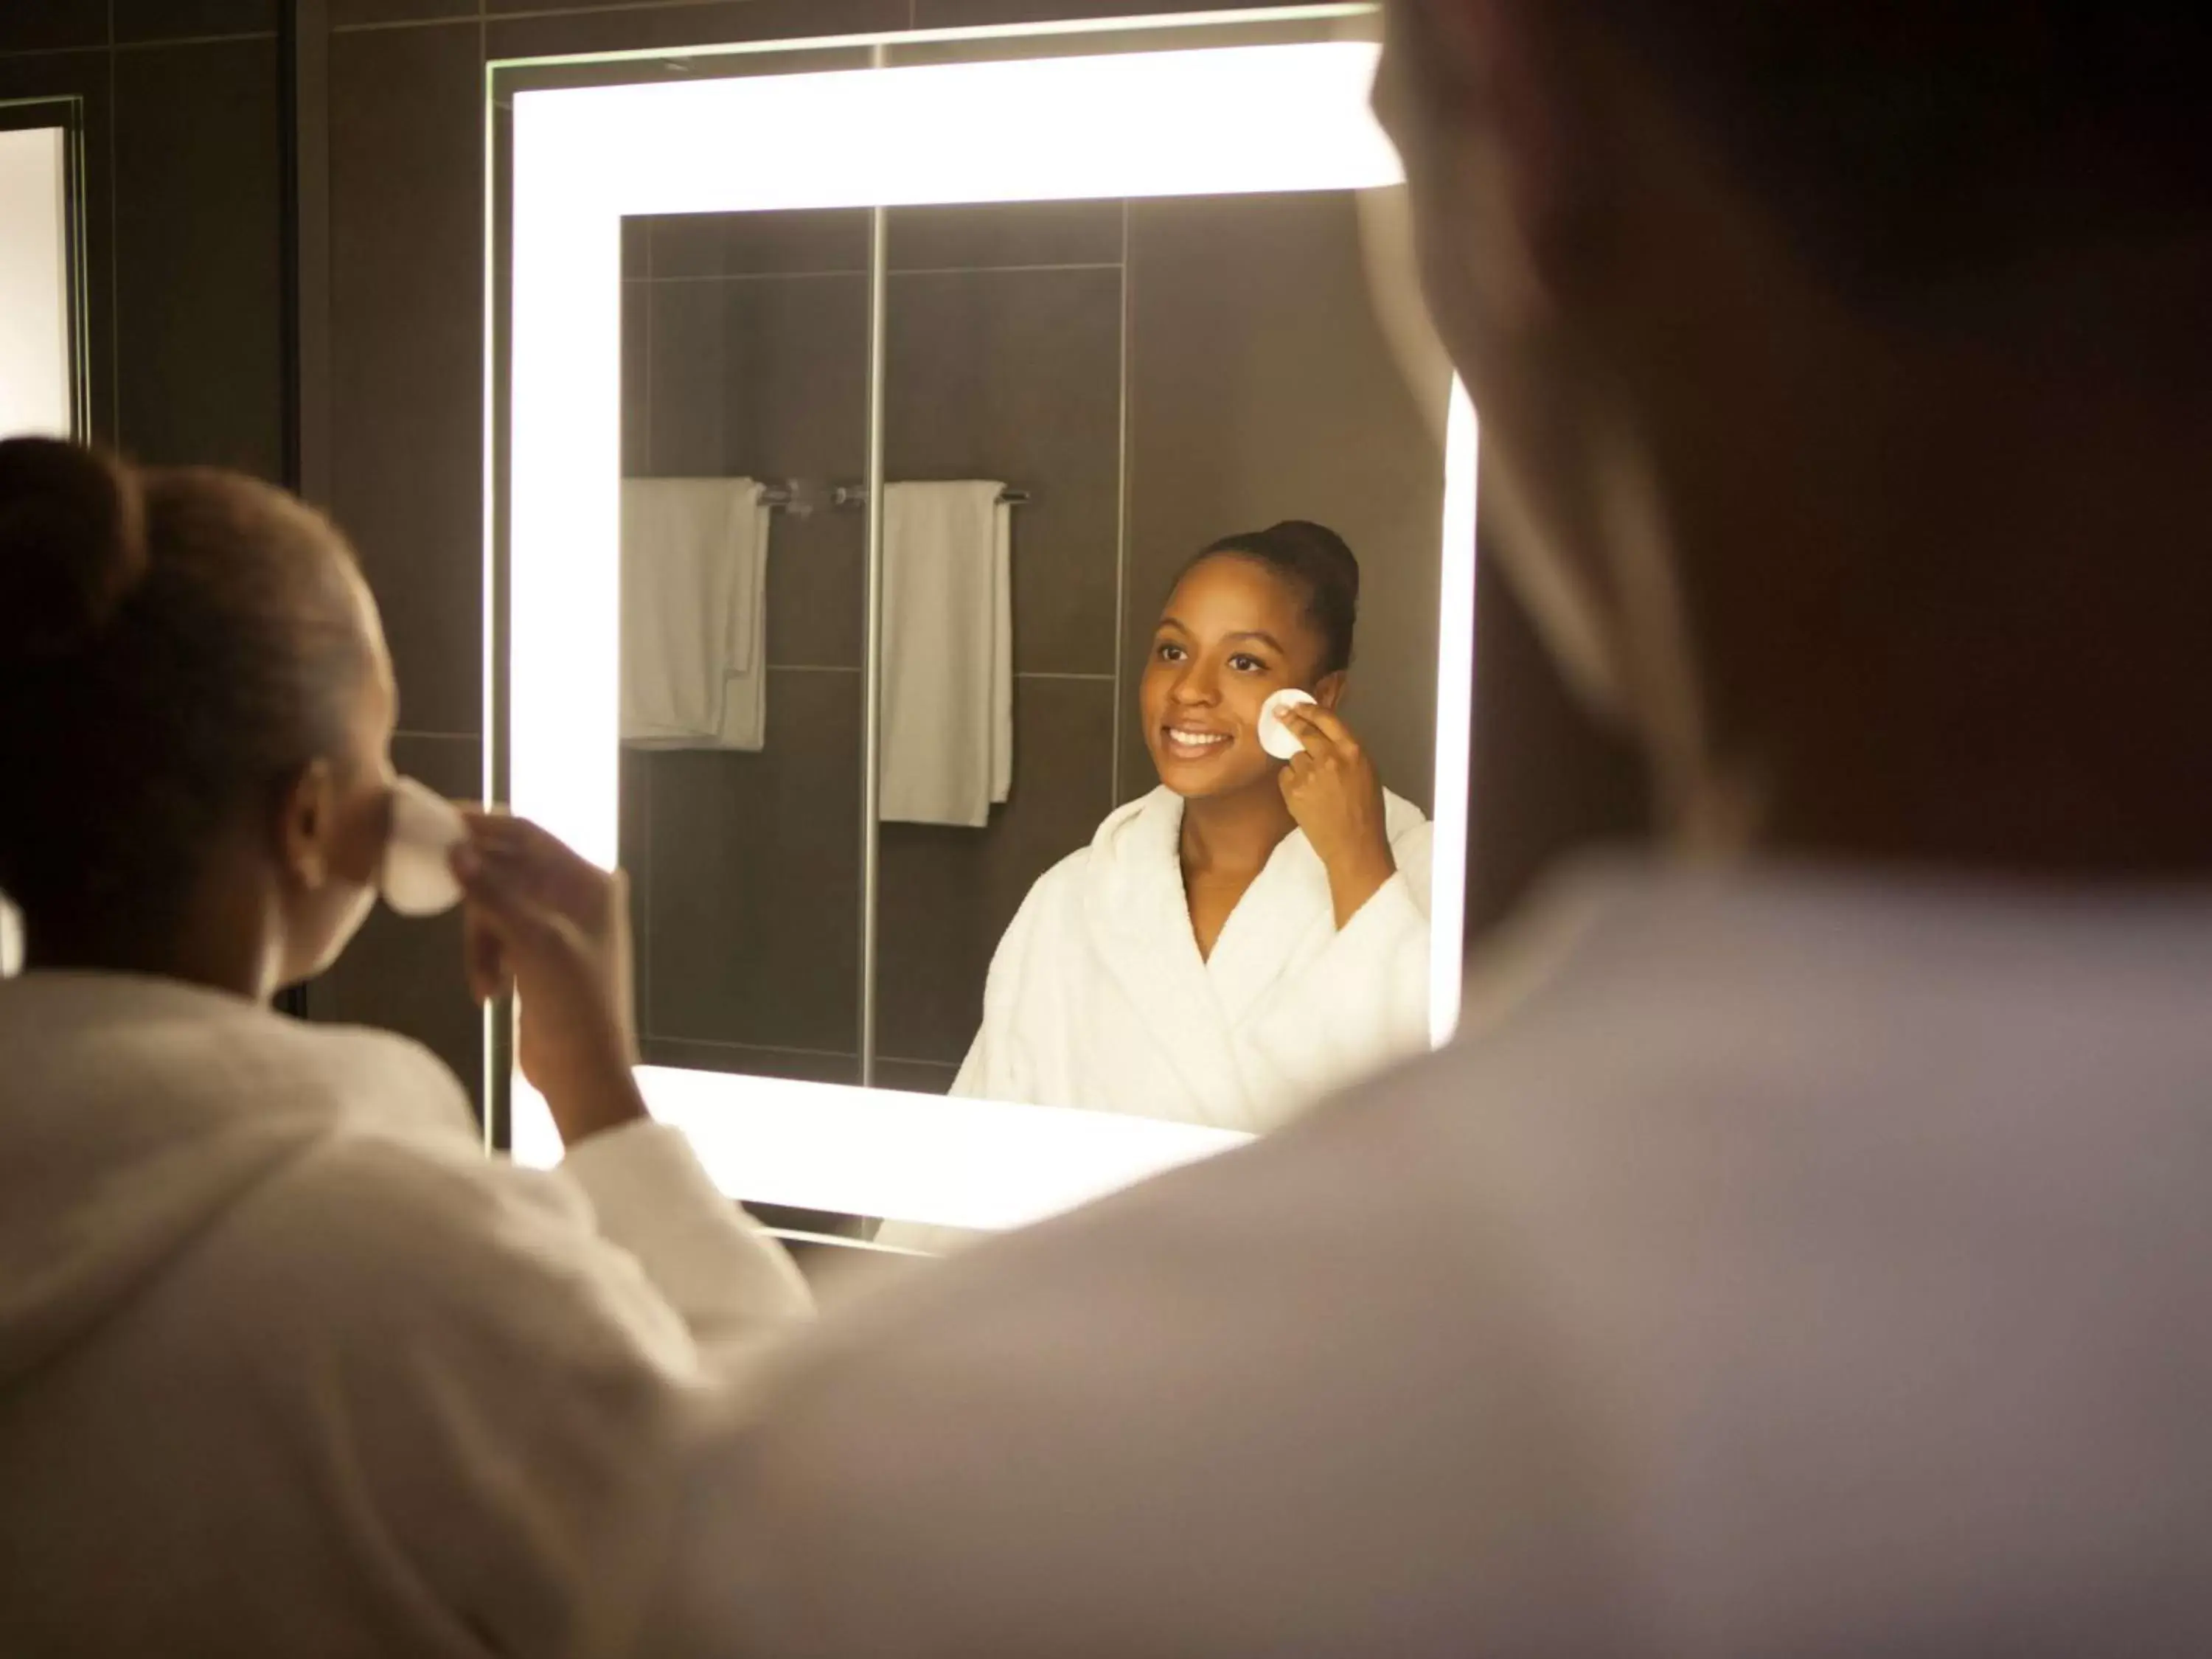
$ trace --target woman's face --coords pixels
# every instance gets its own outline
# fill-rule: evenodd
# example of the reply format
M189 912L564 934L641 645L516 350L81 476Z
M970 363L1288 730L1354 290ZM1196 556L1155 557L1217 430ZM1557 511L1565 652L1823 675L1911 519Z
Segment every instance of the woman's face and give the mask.
M1164 605L1139 688L1139 707L1146 744L1163 784L1187 799L1227 793L1270 778L1281 763L1266 753L1256 733L1261 707L1271 694L1287 686L1304 689L1331 708L1341 694L1342 673L1319 674L1328 644L1306 617L1306 594L1259 562L1230 553L1205 558L1187 572Z

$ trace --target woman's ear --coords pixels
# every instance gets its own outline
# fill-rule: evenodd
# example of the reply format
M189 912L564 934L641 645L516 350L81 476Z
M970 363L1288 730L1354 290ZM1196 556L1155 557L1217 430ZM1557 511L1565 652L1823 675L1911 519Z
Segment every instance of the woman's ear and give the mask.
M1324 708L1334 712L1346 689L1347 677L1346 671L1338 670L1322 676L1314 684L1314 694L1316 702Z
M277 845L278 860L289 882L310 893L320 890L331 878L339 817L336 778L329 760L319 757L305 766L283 793L278 808Z

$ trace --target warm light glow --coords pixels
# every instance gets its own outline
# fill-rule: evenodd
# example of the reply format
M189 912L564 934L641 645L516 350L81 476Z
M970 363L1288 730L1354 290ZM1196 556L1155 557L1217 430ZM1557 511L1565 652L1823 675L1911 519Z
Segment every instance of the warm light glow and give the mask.
M514 100L510 580L510 801L604 865L617 859L620 222L625 216L907 204L1359 189L1398 184L1400 166L1367 106L1377 49L1366 42L1334 41L520 92ZM1229 1132L1115 1115L804 1084L730 1074L648 1068L640 1073L656 1116L684 1126L726 1191L762 1201L970 1228L1025 1222L1246 1139ZM1446 523L1470 527L1459 552L1447 537L1437 834L1437 933L1450 937L1449 1000L1456 1010L1465 756L1442 757L1443 732L1465 726L1466 605L1454 596L1471 589L1473 472L1453 461ZM514 1148L523 1162L551 1164L559 1148L543 1103L514 1078Z
M66 252L66 132L55 127L0 131L0 437L27 435L70 436L72 429L69 349L68 276Z
M67 301L65 131L58 127L0 131L0 438L29 435L69 437L72 432ZM0 899L0 977L11 976L20 969L23 944L19 915L4 899Z
M1433 1044L1442 1047L1456 1029L1461 1006L1471 756L1471 709L1474 665L1479 422L1465 386L1454 378L1447 421L1437 677L1434 826L1431 870L1431 1033Z

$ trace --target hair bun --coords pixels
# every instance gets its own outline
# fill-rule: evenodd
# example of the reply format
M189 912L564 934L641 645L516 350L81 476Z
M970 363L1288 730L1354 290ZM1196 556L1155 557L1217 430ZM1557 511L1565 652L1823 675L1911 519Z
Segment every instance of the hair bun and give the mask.
M125 464L103 450L51 438L0 440L0 655L11 661L56 658L82 647L100 632L148 568L143 502L137 483Z

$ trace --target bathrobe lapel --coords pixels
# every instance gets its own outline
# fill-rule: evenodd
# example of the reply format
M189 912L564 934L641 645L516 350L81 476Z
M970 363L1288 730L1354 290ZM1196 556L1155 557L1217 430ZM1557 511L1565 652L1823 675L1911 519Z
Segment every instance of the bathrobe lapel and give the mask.
M1325 868L1302 832L1295 831L1281 842L1232 912L1206 965L1224 1019L1231 1031L1239 1026L1290 965L1314 949L1317 936L1334 929L1334 912Z
M1103 964L1195 1100L1221 1107L1233 1102L1248 1111L1251 1104L1216 988L1193 934L1176 854L1182 803L1164 787L1109 819L1097 836L1084 873L1083 899L1088 931Z

